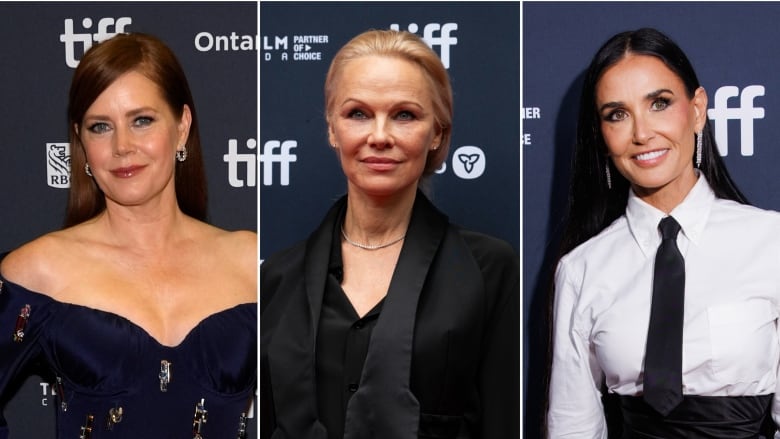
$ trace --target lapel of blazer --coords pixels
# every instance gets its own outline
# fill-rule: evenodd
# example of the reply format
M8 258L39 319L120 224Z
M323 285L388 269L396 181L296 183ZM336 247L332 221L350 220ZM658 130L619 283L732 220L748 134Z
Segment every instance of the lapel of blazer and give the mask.
M284 291L278 291L277 295L290 295L289 302L284 310L284 314L274 332L274 339L268 346L268 357L275 411L276 429L273 438L306 439L324 439L328 436L318 417L316 393L315 354L317 331L327 275L328 265L334 228L346 205L346 197L342 197L329 211L320 225L310 236L306 242L302 266L290 267L289 281L283 284Z
M432 264L448 227L448 218L436 209L422 193L418 191L406 237L377 323L372 333L359 387L348 403L344 439L409 439L418 437L420 406L410 389L410 380L414 327L418 300Z

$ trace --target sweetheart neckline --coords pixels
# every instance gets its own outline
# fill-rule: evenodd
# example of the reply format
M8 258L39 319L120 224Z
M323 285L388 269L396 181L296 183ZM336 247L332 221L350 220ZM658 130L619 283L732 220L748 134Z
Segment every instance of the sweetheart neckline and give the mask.
M175 345L167 345L162 343L145 328L126 317L114 312L75 303L59 301L46 294L34 291L8 280L0 274L0 286L5 287L12 286L29 294L42 297L51 302L61 306L77 308L103 315L110 316L123 322L140 332L153 342L164 349L177 350L182 347L195 332L206 322L223 314L226 314L245 307L253 307L257 310L258 302L243 302L220 310L207 315L190 328L180 342Z

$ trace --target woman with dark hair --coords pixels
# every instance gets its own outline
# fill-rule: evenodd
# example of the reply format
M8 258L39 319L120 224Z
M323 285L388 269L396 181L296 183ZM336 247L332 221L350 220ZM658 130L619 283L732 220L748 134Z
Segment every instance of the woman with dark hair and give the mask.
M347 193L336 202L309 239L269 257L261 266L261 438L315 439L518 438L519 432L519 260L506 242L455 226L418 189L424 177L432 174L446 157L452 128L452 93L447 72L438 57L418 36L407 32L374 30L357 35L337 52L326 78L325 95L328 136L346 177Z
M602 388L617 399L622 413L623 438L720 437L757 437L768 410L778 404L773 400L780 361L777 321L780 310L780 277L776 266L780 259L780 214L749 206L728 174L714 142L707 116L707 96L686 56L676 44L660 32L648 28L616 34L600 48L587 70L581 98L567 220L555 279L553 321L552 362L547 423L549 437L607 438L607 426L602 404ZM780 406L771 410L777 422Z
M65 228L43 236L6 255L0 267L0 395L4 401L9 387L32 363L42 363L53 373L58 400L57 438L144 437L241 437L256 384L256 310L257 278L256 233L243 231L227 232L206 223L206 187L195 107L185 75L173 52L158 39L144 34L120 34L88 49L74 74L69 94L68 117L72 175ZM0 418L0 439L8 436L5 420Z

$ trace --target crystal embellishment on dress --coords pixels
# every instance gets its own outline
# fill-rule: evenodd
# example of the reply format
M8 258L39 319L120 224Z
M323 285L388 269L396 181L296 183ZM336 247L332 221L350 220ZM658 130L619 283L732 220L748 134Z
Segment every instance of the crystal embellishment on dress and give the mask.
M27 304L21 308L19 315L17 318L16 325L13 335L13 342L22 342L25 334L25 328L31 312L31 308L29 304Z
M159 377L160 385L160 392L167 392L167 387L171 380L171 369L172 363L166 360L161 360Z
M122 421L123 413L123 409L120 405L119 407L115 407L110 409L108 413L106 426L106 430L112 431L115 425Z
M193 420L193 439L203 439L202 432L203 428L203 424L207 423L207 411L205 408L205 399L203 398L196 404L195 408L195 412Z
M245 413L241 413L239 420L239 426L237 439L246 439L247 437L247 414Z
M93 428L94 416L90 414L86 416L86 421L85 425L81 427L81 433L78 439L87 439L91 438L92 430Z
M56 388L56 391L60 398L61 404L60 402L61 411L66 412L68 408L68 404L65 399L65 394L62 379L59 375L58 377L57 375L55 384Z

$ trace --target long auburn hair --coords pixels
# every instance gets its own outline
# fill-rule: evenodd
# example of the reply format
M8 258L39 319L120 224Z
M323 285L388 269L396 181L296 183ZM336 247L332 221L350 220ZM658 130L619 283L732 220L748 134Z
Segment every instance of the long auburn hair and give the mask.
M105 196L94 180L85 173L86 155L78 132L86 112L103 91L122 75L131 72L139 72L157 85L164 99L176 117L181 118L184 104L189 107L192 118L189 134L186 144L187 158L184 162L175 161L175 184L176 196L179 207L185 214L203 221L207 219L207 189L196 110L188 82L181 66L171 49L156 37L140 33L118 35L92 46L85 54L74 73L70 88L67 115L68 130L71 149L71 181L64 227L73 226L94 217L106 208Z

